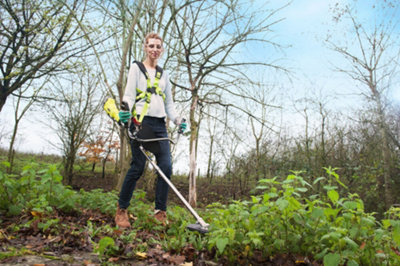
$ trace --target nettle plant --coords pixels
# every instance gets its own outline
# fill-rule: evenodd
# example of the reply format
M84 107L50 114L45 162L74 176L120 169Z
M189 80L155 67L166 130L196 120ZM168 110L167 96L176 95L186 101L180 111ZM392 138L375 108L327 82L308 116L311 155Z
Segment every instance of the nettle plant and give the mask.
M18 215L23 211L31 211L43 213L51 212L54 207L67 211L72 211L75 207L77 199L77 193L71 189L65 186L61 183L62 177L58 170L56 165L48 165L46 169L36 163L31 163L24 166L20 174L18 175L4 173L0 169L0 211L10 215ZM1 162L7 166L8 162Z
M347 197L340 197L338 187L346 188L333 168L326 168L327 176L315 179L311 184L300 176L301 172L294 172L283 181L279 181L275 178L260 180L257 190L263 191L261 195L253 196L250 201L234 201L227 206L216 203L211 206L212 213L210 217L212 226L207 245L210 250L215 248L217 256L224 256L233 261L239 258L245 259L251 257L257 251L267 257L277 254L287 253L308 255L329 265L389 264L398 261L400 257L396 254L400 244L400 209L390 210L387 219L383 221L383 225L375 219L374 213L364 213L364 204L357 194L348 193ZM314 187L322 188L322 192L315 192Z

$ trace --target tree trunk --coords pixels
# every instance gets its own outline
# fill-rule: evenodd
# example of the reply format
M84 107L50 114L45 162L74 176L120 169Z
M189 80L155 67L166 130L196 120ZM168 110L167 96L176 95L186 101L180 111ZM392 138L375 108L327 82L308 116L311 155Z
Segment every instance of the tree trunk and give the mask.
M140 0L138 4L138 8L132 21L129 28L128 35L127 39L124 45L122 53L122 61L120 67L119 73L119 77L117 82L117 86L120 103L122 103L122 99L124 94L123 85L126 61L127 61L127 56L130 48L132 44L132 40L135 27L138 21L142 8L143 0ZM129 144L125 135L124 129L121 129L120 136L121 143L120 154L120 158L119 177L116 188L119 192L122 187L123 182L127 171L129 166L128 157L128 152Z
M21 99L22 92L20 90L20 93L16 103L15 112L15 117L14 122L15 122L10 144L9 148L8 157L8 161L10 164L10 166L7 173L11 173L12 171L15 153L15 151L14 146L19 124L22 118L27 111L33 103L35 101L33 100L40 90L42 88L40 88L32 95L32 99L29 102L23 109L19 117L18 115L20 107Z
M119 176L116 188L116 190L120 191L122 187L123 182L125 178L126 173L128 169L128 165L129 165L127 162L128 154L127 149L128 151L128 146L127 139L125 136L125 134L124 129L121 129L121 133L120 131L121 137L120 159L119 164L120 162L119 169Z
M208 160L207 173L206 175L208 180L209 180L210 185L211 183L212 175L211 177L212 163L213 147L214 140L214 136L211 136L210 145L209 156Z
M73 169L75 157L74 159L72 156L68 156L66 159L64 167L64 175L67 181L68 186L69 185L72 185L73 173Z
M14 145L16 137L18 126L19 120L16 120L15 123L16 123L14 127L13 133L12 135L10 144L8 154L8 161L10 164L10 166L7 171L10 174L12 172L14 157L15 153L14 149Z
M105 177L105 168L107 160L105 158L102 162L102 179L106 178Z
M2 92L4 90L0 90L1 91L0 94L0 112L1 112L4 105L5 105L8 94L6 94Z
M197 194L196 190L197 190L196 186L197 170L196 172L197 165L196 160L197 162L197 145L196 145L198 129L198 125L195 119L195 111L197 107L198 99L198 95L194 95L192 99L191 107L190 112L190 125L191 129L190 144L190 158L189 181L189 203L192 207L196 207L197 203Z
M196 158L196 143L194 138L193 141L191 137L190 143L191 147L190 156L190 161L189 180L189 203L192 207L196 207L197 203L197 199L196 182L197 174L196 167L197 169Z

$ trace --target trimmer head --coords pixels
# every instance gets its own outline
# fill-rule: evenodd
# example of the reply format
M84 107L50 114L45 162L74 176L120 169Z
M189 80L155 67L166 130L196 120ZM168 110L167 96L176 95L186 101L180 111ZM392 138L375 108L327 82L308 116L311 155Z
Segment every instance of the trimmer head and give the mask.
M186 228L192 231L196 231L202 233L200 234L205 234L209 232L208 229L208 227L204 227L202 226L198 223L194 224L188 224Z

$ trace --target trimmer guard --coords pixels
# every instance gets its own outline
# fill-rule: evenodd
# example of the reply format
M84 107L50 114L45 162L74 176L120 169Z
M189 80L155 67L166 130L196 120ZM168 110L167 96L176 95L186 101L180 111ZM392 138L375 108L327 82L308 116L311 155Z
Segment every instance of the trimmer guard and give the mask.
M199 223L194 223L196 224L190 224L186 226L186 228L192 231L196 231L202 233L200 234L204 234L208 233L208 228L206 227L201 226Z

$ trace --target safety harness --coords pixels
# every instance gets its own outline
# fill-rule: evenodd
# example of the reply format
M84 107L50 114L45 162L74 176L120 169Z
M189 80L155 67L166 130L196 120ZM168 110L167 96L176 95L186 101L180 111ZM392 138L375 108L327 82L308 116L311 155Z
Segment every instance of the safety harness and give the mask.
M147 87L146 91L143 91L138 88L136 88L137 95L136 98L135 104L132 109L132 115L135 121L136 122L141 123L145 115L147 114L148 108L150 104L152 95L156 94L162 97L165 102L165 95L161 88L159 86L159 82L161 78L163 71L163 69L157 65L156 68L156 72L154 82L155 83L151 84L151 80L149 74L146 69L143 63L138 61L134 61L133 63L136 63L141 71L145 76L147 81ZM144 105L139 118L137 120L137 115L135 106L138 101L142 100L143 98L145 101Z

